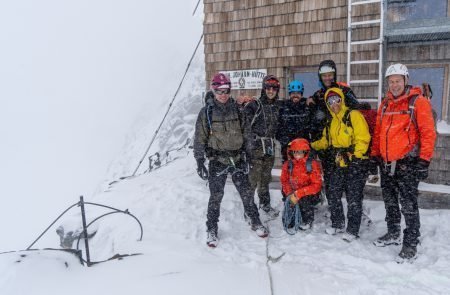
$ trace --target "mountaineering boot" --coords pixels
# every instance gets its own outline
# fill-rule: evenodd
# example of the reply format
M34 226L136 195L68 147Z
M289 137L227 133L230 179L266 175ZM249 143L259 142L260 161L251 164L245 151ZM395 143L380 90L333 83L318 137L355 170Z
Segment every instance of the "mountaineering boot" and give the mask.
M415 260L417 257L417 248L418 247L414 246L403 245L401 250L396 260L397 263L411 262Z
M400 232L389 232L380 237L375 241L373 243L375 246L380 247L384 247L390 245L400 245L401 243Z
M252 225L251 228L254 232L255 231L258 236L262 238L267 237L269 233L266 227L265 227L261 224L257 224L259 225Z
M280 211L276 209L271 207L270 204L265 205L261 206L260 205L260 209L266 213L269 217L273 219L277 217L279 215Z
M312 223L303 223L299 226L300 230L306 231L311 229L312 227Z
M211 230L207 231L207 240L206 242L208 246L214 248L218 245L219 239L218 240L217 230Z
M352 234L347 232L345 232L342 237L343 240L349 243L353 242L354 240L358 239L358 236Z
M345 232L344 228L336 228L330 227L325 230L325 232L329 235L335 235L340 233L344 233Z

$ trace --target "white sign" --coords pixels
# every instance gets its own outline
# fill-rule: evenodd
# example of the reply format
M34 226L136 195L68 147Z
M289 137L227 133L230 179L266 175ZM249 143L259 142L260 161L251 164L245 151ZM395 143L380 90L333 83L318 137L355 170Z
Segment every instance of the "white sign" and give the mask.
M220 72L230 77L232 90L245 89L262 89L262 82L263 78L267 75L267 69L252 69L248 70L224 71Z

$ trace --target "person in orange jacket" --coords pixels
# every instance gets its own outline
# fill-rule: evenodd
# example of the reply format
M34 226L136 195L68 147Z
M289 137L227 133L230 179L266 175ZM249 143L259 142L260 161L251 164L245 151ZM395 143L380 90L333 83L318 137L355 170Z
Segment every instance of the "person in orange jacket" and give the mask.
M393 244L400 244L400 232L401 212L404 216L406 226L403 237L403 245L398 260L402 261L415 259L417 255L417 247L420 235L420 220L418 204L418 189L419 181L426 179L428 175L428 167L433 154L436 136L431 104L422 94L421 88L408 85L409 74L406 66L402 64L395 64L388 67L385 75L388 85L388 91L378 110L376 127L373 139L371 153L372 161L380 163L381 169L381 188L386 211L387 233L379 238L373 243L377 246L385 246Z
M290 201L292 205L299 204L302 219L302 223L299 229L306 230L311 229L314 219L314 204L317 204L322 186L322 179L320 166L317 160L310 157L310 146L308 140L301 138L297 138L290 142L287 148L288 160L283 163L281 176L282 190L284 194Z

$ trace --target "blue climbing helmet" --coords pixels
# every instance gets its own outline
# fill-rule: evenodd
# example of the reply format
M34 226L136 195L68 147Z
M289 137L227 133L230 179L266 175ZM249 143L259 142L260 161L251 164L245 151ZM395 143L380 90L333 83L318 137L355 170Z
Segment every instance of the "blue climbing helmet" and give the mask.
M290 82L288 88L289 95L292 92L301 92L303 94L304 90L304 86L303 83L297 80L293 80L295 81Z

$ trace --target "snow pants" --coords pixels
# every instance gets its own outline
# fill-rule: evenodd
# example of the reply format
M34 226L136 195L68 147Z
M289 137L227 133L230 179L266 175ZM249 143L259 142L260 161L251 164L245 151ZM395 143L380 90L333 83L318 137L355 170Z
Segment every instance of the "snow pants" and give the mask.
M256 205L255 205L253 196L248 177L246 173L246 163L242 160L237 163L235 168L224 164L216 160L209 161L209 179L208 179L210 191L210 196L208 204L207 219L206 225L208 231L213 230L217 231L220 214L220 207L224 194L224 188L228 174L232 174L232 180L241 198L245 212L250 219L252 223L256 225L261 223Z
M272 179L271 171L274 165L275 156L264 155L262 158L252 159L250 167L249 176L253 196L256 189L259 199L259 206L262 207L270 204L270 196L269 185Z
M363 192L366 180L368 176L368 171L367 160L357 160L350 163L348 167L337 167L335 166L330 176L330 186L327 192L327 198L331 215L332 227L335 228L345 228L345 217L341 198L342 198L344 191L347 199L347 232L358 237L361 221L363 196Z
M418 204L418 189L419 181L416 176L414 164L406 159L398 160L394 175L390 176L390 165L385 165L381 167L381 186L383 199L385 204L387 228L389 232L395 233L399 233L400 230L401 212L405 219L406 228L403 232L403 245L417 246L420 235L420 220ZM401 206L400 211L399 202Z

